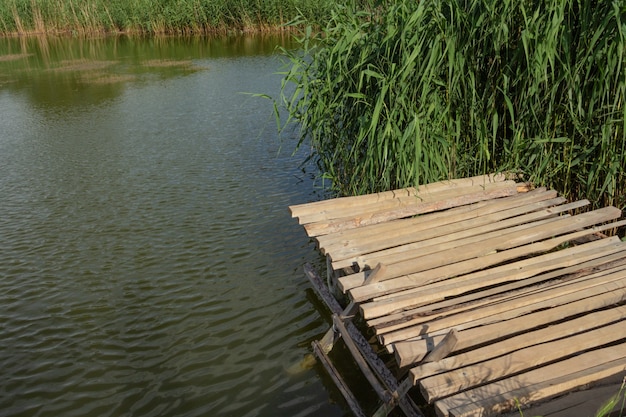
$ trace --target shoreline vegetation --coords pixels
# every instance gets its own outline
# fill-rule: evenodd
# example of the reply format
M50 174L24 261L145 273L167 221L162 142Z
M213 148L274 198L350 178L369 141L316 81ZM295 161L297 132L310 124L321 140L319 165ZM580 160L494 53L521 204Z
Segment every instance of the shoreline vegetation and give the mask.
M203 35L252 32L257 33L290 31L294 28L288 24L296 18L319 22L324 21L328 16L333 2L329 0L5 0L0 3L0 36L69 35L102 35L115 34L138 35Z
M321 171L339 195L364 194L442 180L498 172L513 172L522 175L523 179L559 190L568 199L589 199L594 207L612 205L625 210L626 201L626 2L583 0L498 1L486 0L459 1L451 0L366 0L361 8L338 3L322 30L303 30L300 51L285 51L291 62L277 106L290 115L282 129L291 132L298 144L310 143Z
M301 48L282 52L291 60L275 109L289 114L282 130L295 126L297 143L310 142L315 152L313 158L337 195L361 194L492 172L513 172L534 183L557 189L570 199L588 198L595 207L613 205L626 210L626 1L548 0L535 1L449 0L162 0L7 0L0 2L0 36L55 35L93 36L115 34L138 35L200 35L246 33L295 33Z

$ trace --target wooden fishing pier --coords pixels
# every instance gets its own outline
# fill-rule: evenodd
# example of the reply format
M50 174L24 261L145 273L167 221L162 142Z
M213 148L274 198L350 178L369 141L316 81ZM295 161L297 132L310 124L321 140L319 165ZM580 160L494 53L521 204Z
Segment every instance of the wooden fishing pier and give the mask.
M380 400L375 417L401 412L408 416L438 415L459 417L503 415L520 416L519 408L528 416L593 416L601 401L618 392L626 370L626 242L604 233L626 225L620 210L614 207L588 210L589 201L568 202L554 191L508 180L501 174L434 183L414 188L316 202L289 207L327 259L327 275L325 281L307 264L304 271L332 313L333 325L322 339L313 343L315 354L331 376L356 416L366 415L331 358L331 349L341 340Z

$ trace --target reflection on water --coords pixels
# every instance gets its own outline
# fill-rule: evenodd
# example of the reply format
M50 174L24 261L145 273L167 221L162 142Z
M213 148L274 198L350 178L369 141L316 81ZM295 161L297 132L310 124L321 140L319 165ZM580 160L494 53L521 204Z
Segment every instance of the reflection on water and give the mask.
M145 39L134 37L109 37L92 39L84 38L72 39L49 37L0 38L0 89L12 91L27 91L33 102L49 106L60 105L82 105L83 101L75 103L72 99L80 91L92 104L117 97L122 93L124 84L135 82L150 82L156 79L162 80L192 74L197 71L210 70L207 63L196 62L206 58L234 58L244 56L266 56L274 54L278 44L288 48L293 46L293 40L285 34L264 37L236 36L217 38L192 37L188 38L168 37Z
M320 262L313 245L289 214L286 206L321 198L311 175L297 166L307 155L280 151L269 103L241 92L274 93L279 89L281 60L272 54L278 39L241 38L220 40L163 38L147 40L122 38L89 39L0 39L0 197L0 408L5 416L344 416L333 391L327 392L316 367L293 367L310 352L309 343L328 328L316 307L300 266L307 261Z

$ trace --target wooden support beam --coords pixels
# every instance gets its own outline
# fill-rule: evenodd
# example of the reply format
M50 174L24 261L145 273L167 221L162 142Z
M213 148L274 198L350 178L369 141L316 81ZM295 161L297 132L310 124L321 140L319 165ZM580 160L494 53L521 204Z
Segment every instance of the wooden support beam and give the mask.
M361 370L361 371L379 397L384 403L389 403L392 399L390 392L384 387L380 383L372 371L345 327L342 320L340 320L338 316L334 315L333 318L333 323L335 327L341 335L346 345L352 356Z
M407 377L398 387L392 394L393 402L384 404L380 406L378 410L371 417L385 417L391 412L395 405L401 401L405 398L409 391L413 386L412 381Z
M398 382L391 372L382 361L375 353L369 343L361 333L351 321L345 321L344 324L348 334L370 366L373 371L390 392L395 392L399 387ZM402 396L397 401L399 406L407 417L424 417L419 409L408 396Z
M358 402L345 382L336 368L332 363L323 348L317 341L313 341L312 346L315 354L343 396L353 413L357 417L366 417Z
M342 321L341 318L342 328L346 330L342 335L346 341L349 338L357 347L362 356L367 362L370 367L386 387L389 392L395 392L398 388L398 384L391 372L380 359L376 355L367 341L350 320ZM346 310L342 310L340 305L330 293L319 275L310 264L305 264L304 268L306 276L308 277L316 291L320 296L334 315L338 318L347 312L351 312L356 308L356 304L349 305ZM403 411L407 417L423 417L419 409L410 398L405 396L396 400L398 405ZM324 349L318 344L317 350L325 355ZM331 328L328 332L332 332Z
M307 263L304 266L304 270L305 274L311 283L314 289L319 296L333 314L341 314L343 310L328 288L314 268L311 264Z

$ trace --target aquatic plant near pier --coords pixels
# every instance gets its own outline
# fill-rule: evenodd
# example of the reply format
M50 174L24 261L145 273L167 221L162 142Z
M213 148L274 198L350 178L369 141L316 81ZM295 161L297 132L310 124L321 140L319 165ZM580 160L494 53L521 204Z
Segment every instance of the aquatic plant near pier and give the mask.
M288 53L292 65L285 75L282 103L290 113L289 121L299 126L298 141L310 140L319 158L319 164L340 194L359 194L440 180L505 170L519 172L526 179L558 189L570 198L587 197L597 205L626 206L626 107L626 3L619 1L596 2L591 0L493 1L483 0L373 1L365 8L339 4L332 10L332 16L320 34L310 29L301 35L303 53Z

